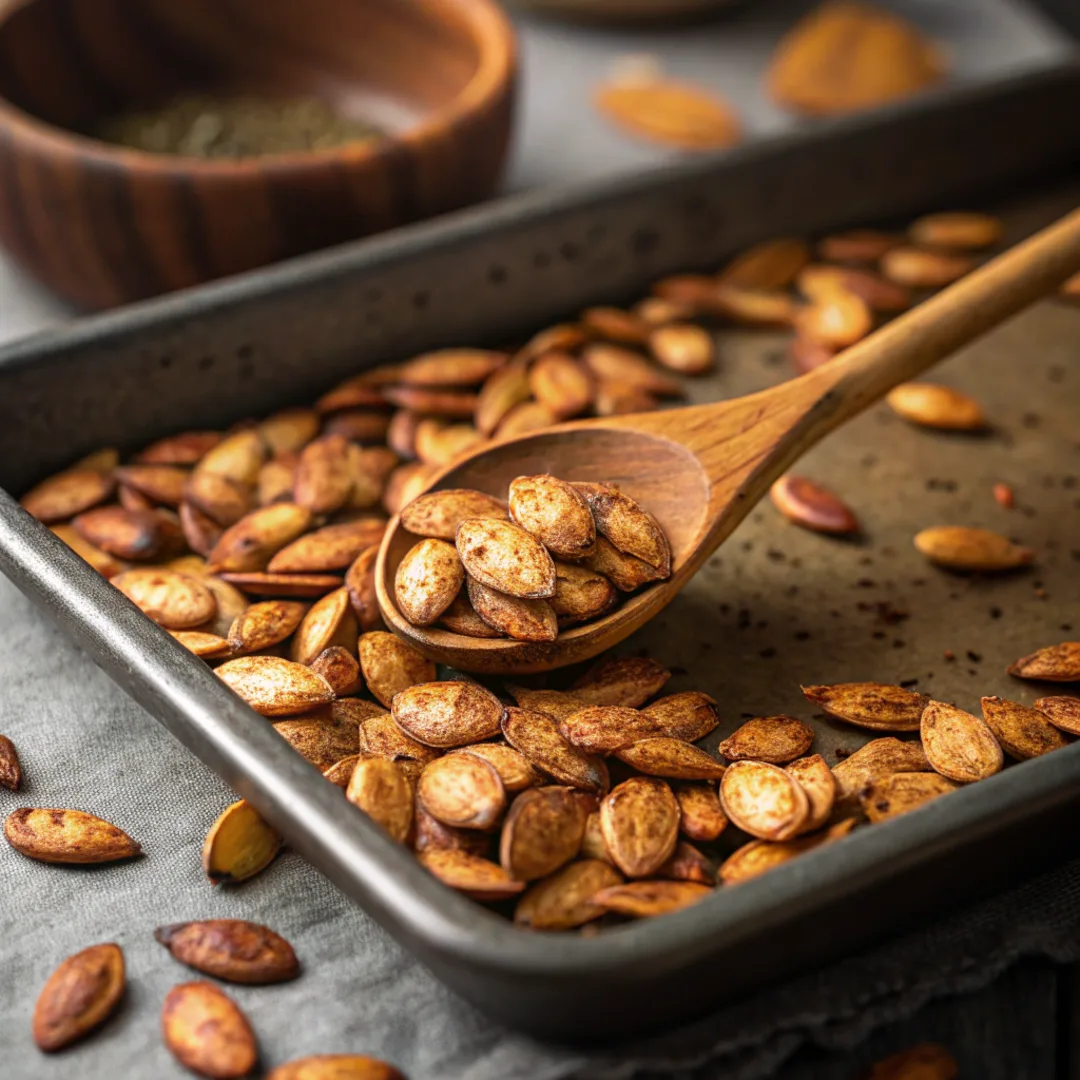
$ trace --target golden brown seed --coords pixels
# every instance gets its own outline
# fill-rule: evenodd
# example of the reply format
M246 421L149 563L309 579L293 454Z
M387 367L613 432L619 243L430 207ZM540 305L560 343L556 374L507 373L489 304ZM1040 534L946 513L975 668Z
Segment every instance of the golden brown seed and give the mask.
M553 554L568 558L576 558L589 554L595 544L596 530L592 513L584 497L573 485L549 475L517 477L511 483L509 489L509 510L512 521L532 534Z
M672 673L650 657L620 657L600 661L576 680L571 689L572 695L588 704L605 705L616 705L634 708L642 705L662 689Z
M1044 715L1058 729L1072 735L1080 735L1080 698L1064 695L1044 697L1036 700L1033 707ZM4 769L0 764L0 775ZM0 759L4 756L0 752Z
M303 757L323 773L342 759L357 754L359 747L359 729L356 721L341 717L335 718L330 710L326 709L313 714L274 722L274 729Z
M651 327L656 328L675 322L682 322L694 316L695 310L692 306L657 296L648 296L639 301L632 309L632 313Z
M991 246L1000 240L1003 228L999 219L986 214L954 211L937 213L924 216L912 223L908 231L910 239L915 245L939 248L962 249L979 249Z
M456 754L469 755L480 758L495 768L507 792L513 793L539 785L542 781L542 776L518 750L504 744L485 742L476 744L457 750L451 751L451 755Z
M975 267L975 261L968 256L904 246L895 248L884 255L881 261L881 269L886 278L902 286L920 289L938 289L950 284L971 272Z
M417 356L400 367L398 377L402 383L412 386L447 387L469 387L479 385L507 362L506 353L472 348L446 348Z
M411 830L413 819L414 789L399 763L384 758L361 757L354 769L346 790L346 797L350 802L383 828L392 839L399 843L405 843Z
M719 753L730 760L757 760L779 765L786 764L805 754L813 741L814 733L812 727L797 719L786 715L751 719L742 725L718 747Z
M722 149L736 144L742 140L742 127L737 115L728 102L711 91L686 83L657 79L631 83L610 82L601 85L594 96L597 109L617 126L632 134L687 150Z
M783 328L793 325L796 313L796 304L788 293L778 290L756 290L722 284L716 286L712 306L716 314L736 325L754 328Z
M923 530L914 537L915 547L932 563L952 571L988 573L1014 570L1032 564L1035 552L989 530L959 526L941 526Z
M418 799L414 811L415 835L413 841L414 848L417 853L429 850L457 850L480 856L487 856L490 845L490 834L474 830L453 828L442 823L427 812Z
M696 742L708 735L717 725L715 701L706 694L695 691L667 695L641 710L659 725L662 734L689 742Z
M707 857L691 844L681 840L677 844L672 856L657 870L657 877L679 881L691 881L711 887L716 883L716 869Z
M255 1067L257 1056L255 1036L244 1013L224 992L208 982L198 981L175 986L167 995L162 1010L162 1028L165 1045L177 1060L186 1068L202 1076L225 1080L247 1076Z
M535 401L527 401L517 405L508 412L499 425L493 436L497 440L511 439L546 429L557 423L557 417L545 406Z
M472 608L482 621L500 634L504 634L518 640L543 642L556 640L558 632L558 621L553 608L546 599L522 599L491 589L470 577L467 581L467 595Z
M616 870L605 862L594 859L584 859L571 863L531 887L516 905L513 918L516 925L539 931L569 930L601 917L605 910L592 902L593 895L603 889L622 883L622 877Z
M840 684L829 686L801 686L804 696L830 715L858 726L873 730L896 731L918 731L923 710L930 696L900 687L884 684L863 682Z
M440 445L440 436L451 427L444 421L428 417L420 420L416 427L414 442L415 455L424 463L434 468L438 468L448 463L449 458L444 447Z
M310 510L292 503L282 502L253 511L224 532L208 556L209 563L217 571L239 572L264 570L275 554L310 528L312 517Z
M838 498L826 488L804 477L785 475L775 482L770 489L770 496L777 509L791 521L811 530L828 534L849 535L859 531L859 523L853 512Z
M982 409L973 398L954 389L937 384L920 382L908 382L895 387L887 396L886 401L898 415L916 425L944 430L973 431L985 429L986 421Z
M176 508L183 497L188 474L184 469L167 465L142 465L136 464L118 468L114 472L115 479L127 488L140 494L152 502Z
M710 784L698 782L679 784L674 790L680 809L680 831L692 840L703 842L712 842L720 836L728 824L728 820L722 809L716 788Z
M602 835L615 865L629 878L649 877L670 858L676 846L679 826L679 806L669 785L660 780L643 777L634 777L616 786L603 800L600 807L600 822Z
M959 1073L956 1061L944 1047L929 1042L915 1046L877 1062L862 1076L860 1080L955 1080Z
M400 561L395 577L395 598L399 608L407 620L414 625L426 626L435 623L456 597L464 582L465 572L454 546L446 541L428 538L414 545Z
M500 864L514 880L530 881L545 877L576 857L580 851L588 813L584 800L568 787L549 786L529 789L517 795L510 807L500 836Z
M667 302L679 305L694 314L719 314L717 300L718 284L715 277L702 274L680 274L669 276L653 283L652 291L654 295Z
M223 440L220 432L205 431L207 432L189 432L167 437L150 444L136 455L135 460L141 463L181 465L196 465L206 453Z
M515 355L516 365L523 367L529 361L538 358L551 351L573 352L588 341L588 336L583 329L574 324L563 323L551 326L535 334Z
M474 609L469 599L467 589L463 589L454 599L441 618L441 624L451 631L465 636L492 639L504 636L502 632L487 624ZM515 601L519 604L540 604L544 601Z
M584 498L592 512L597 529L620 551L640 559L656 569L661 577L671 576L671 551L667 538L655 517L633 500L610 485L585 483L574 483L574 487Z
M1048 718L1038 710L995 696L981 698L983 715L996 740L1009 755L1020 762L1066 747L1072 741L1049 722Z
M170 630L169 634L188 650L204 660L219 660L232 656L232 651L226 639L215 634L207 634L197 630Z
M79 810L32 808L20 808L11 812L4 821L4 835L11 846L25 856L48 863L87 864L109 862L133 857L141 853L140 845L125 832L107 821Z
M681 740L663 736L643 739L617 752L616 757L646 775L686 780L718 780L723 775L724 766L705 751Z
M634 881L605 888L594 895L592 902L606 912L610 912L633 918L646 918L671 913L696 904L711 894L711 888L695 882L685 881L655 880L651 881Z
M196 468L198 472L212 472L226 477L242 485L250 486L255 483L260 468L267 456L268 447L258 429L248 428L226 436L207 451L200 459Z
M818 342L813 342L803 337L796 335L789 340L788 349L788 356L795 371L800 374L805 374L833 360L837 356L837 351Z
M810 258L809 248L804 241L792 238L780 238L759 243L747 249L734 258L718 275L718 280L725 284L751 289L779 289L790 285Z
M125 965L122 950L118 945L110 943L91 946L65 959L49 977L38 996L33 1013L32 1030L34 1041L41 1050L48 1052L58 1051L83 1038L112 1014L123 995L126 983Z
M507 683L506 690L521 708L546 714L557 721L561 721L583 708L588 702L568 692L542 689L538 690Z
M222 527L188 501L183 501L179 507L178 518L185 542L192 551L204 557L210 554L224 531Z
M1000 771L1004 763L1001 747L987 723L975 716L947 703L931 701L924 711L921 722L921 738L926 756L935 771L955 781L969 783L986 778Z
M351 566L357 557L369 548L378 546L385 532L386 522L383 518L374 516L323 527L301 537L276 553L266 568L273 573L315 573L344 570Z
M895 235L867 229L856 229L824 237L817 245L817 254L827 262L844 263L877 263L888 251L902 243L902 239Z
M309 665L313 671L326 679L338 697L342 697L359 692L362 688L362 681L358 662L354 655L341 645L331 645L325 649L312 660Z
M587 309L581 313L581 326L591 335L611 341L634 345L644 343L648 335L648 327L633 313L620 308L608 306L600 306Z
M1026 679L1055 682L1080 682L1080 642L1066 642L1046 647L1024 657L1010 665L1007 670L1008 674Z
M7 736L0 735L0 786L14 792L19 789L22 778L21 764L14 743Z
M121 484L117 490L117 499L122 509L133 511L152 511L156 505L149 499L134 489Z
M216 614L216 600L213 593L195 577L165 570L151 569L135 569L122 572L111 579L114 586L159 625L172 629L186 629L208 623Z
M885 313L896 313L909 309L912 301L908 290L870 271L847 267L813 264L806 267L799 275L798 288L803 295L816 300L827 299L839 293L853 294L859 297L874 311Z
M720 796L725 815L739 828L757 838L767 840L785 840L793 838L804 826L811 812L807 795L796 779L779 767L762 762L738 761L727 768L720 785Z
M660 407L659 400L653 395L643 390L625 387L619 382L609 379L601 379L597 381L594 405L594 410L597 416L613 416L652 411Z
M239 882L258 874L272 862L281 847L282 839L245 800L241 800L228 806L213 824L205 839L202 854L203 870L213 884Z
M250 488L217 473L198 471L193 474L182 491L184 499L199 511L221 526L233 525L252 509L252 498ZM261 477L266 466L262 466L259 473Z
M594 379L584 365L572 356L561 352L549 352L533 362L528 373L528 389L539 404L550 412L557 421L566 420L579 415L587 410L594 397Z
M360 553L347 571L344 581L354 613L357 618L358 627L361 634L378 629L384 625L378 604L375 586L375 571L379 549L377 545L371 547Z
M259 433L273 455L297 452L316 437L319 431L320 421L318 413L312 409L299 407L282 410L269 416L258 425Z
M340 576L320 574L273 574L255 571L249 572L225 572L220 573L222 581L238 587L250 595L280 597L294 597L313 599L323 596L341 586L342 580Z
M499 733L505 709L501 702L489 691L477 683L462 681L429 682L405 689L393 697L392 710L393 721L413 738L426 745L441 748L462 746L494 737Z
M827 829L791 840L780 842L756 840L739 848L721 865L718 875L720 884L734 885L754 878L810 850L848 835L856 825L856 818L848 818Z
M425 810L438 821L450 827L488 831L497 824L506 807L506 793L498 772L493 765L477 756L462 754L450 754L428 763L421 774L417 790L417 798Z
M400 369L400 365L385 365L361 373L346 380L315 402L316 411L324 414L357 407L382 407L388 403L383 393L384 388L397 380Z
M768 92L775 102L796 112L815 116L837 115L875 107L907 97L942 80L946 73L946 56L911 23L878 6L834 0L816 8L793 26L776 47L766 77Z
M885 737L872 740L833 767L832 772L837 785L836 803L848 803L859 795L862 790L874 782L892 774L904 772L928 772L932 769L919 741L904 741L891 737Z
M255 711L265 716L289 716L308 711L333 700L334 692L326 680L301 664L273 656L249 656L228 661L216 669L216 674Z
M669 370L688 375L702 375L712 370L716 363L716 349L713 337L710 333L697 325L685 323L671 323L653 330L649 338L649 348L656 361Z
M244 984L261 985L281 982L294 978L299 972L299 964L291 945L283 938L265 926L243 920L227 919L213 919L160 926L154 932L155 940L167 948L173 958L194 969L226 981Z
M600 821L600 815L598 809L589 813L587 817L581 846L580 857L584 859L593 859L601 861L609 865L615 866L604 839Z
M457 527L456 542L457 552L468 574L490 588L524 599L548 598L554 595L556 574L551 556L541 542L524 529L510 522L484 518L473 518L462 521Z
M508 743L520 752L536 767L562 783L591 792L602 792L608 784L607 772L601 760L583 753L569 743L559 732L556 720L545 713L533 711L527 708L508 708L502 726L503 733Z
M389 478L399 463L397 455L385 446L362 447L350 442L347 453L347 465L351 480L351 486L344 508L348 510L370 510L376 507L383 498Z
M340 1054L327 1054L310 1056L280 1065L268 1074L266 1080L406 1080L403 1074L386 1062L362 1055Z
M418 853L418 859L424 867L444 884L475 899L487 901L501 900L522 893L526 883L513 880L501 866L477 855L455 848L440 848L428 847Z
M611 581L622 592L632 592L643 585L661 578L661 573L647 563L633 556L621 553L606 537L598 536L595 551L583 560L583 565Z
M679 397L683 392L681 384L674 378L653 366L644 356L622 346L605 343L592 343L582 352L582 360L596 380L617 383L624 391L637 391L660 397Z
M350 442L342 435L327 435L311 442L300 453L294 484L294 499L296 504L309 510L314 514L329 514L343 507L349 498L353 485L353 477L349 457Z
M51 531L68 547L104 577L111 578L124 569L125 564L108 553L97 548L82 538L71 525L63 524L50 526Z
M362 750L371 755L397 760L408 759L425 764L439 756L438 751L419 742L400 729L389 714L381 711L377 714L366 717L360 721L360 745Z
M183 537L178 523L163 512L151 510L129 510L121 506L112 505L95 508L79 515L72 522L72 526L83 539L95 547L119 558L137 561L149 561L161 558L173 553L182 545Z
M559 732L572 744L584 752L592 754L611 754L629 747L641 740L663 734L663 730L655 718L639 710L616 706L587 706L559 722Z
M570 625L590 620L604 614L618 603L618 594L611 582L601 574L582 566L556 560L556 592L549 602L561 625Z
M852 291L838 289L816 299L810 304L799 309L793 322L799 336L837 350L847 348L863 338L873 329L874 320L868 303Z
M370 631L359 638L358 650L360 666L369 690L384 705L389 708L394 696L403 690L421 683L434 682L436 678L436 665L394 634L382 631Z
M418 427L422 420L421 416L408 410L397 410L389 421L385 436L385 443L402 459L408 460L416 458L416 435Z
M198 577L214 595L217 607L215 618L211 624L202 629L228 639L233 622L251 605L249 599L238 589L219 577L206 572L204 562L202 570L189 562L171 567Z
M26 493L20 501L24 509L39 520L47 524L65 521L89 510L109 498L115 487L115 482L111 475L94 469L84 469L58 474L44 481Z
M306 605L294 601L272 600L253 604L236 617L231 626L228 635L228 645L234 654L258 652L272 647L288 639L300 624L307 610Z
M890 775L874 781L859 796L864 811L871 823L881 822L919 808L937 797L959 789L960 785L937 773L906 772Z
M388 386L382 389L383 397L393 405L420 413L456 419L468 419L474 414L478 399L475 393L410 386Z
M527 370L523 364L514 362L494 373L484 384L479 394L474 417L475 428L485 437L491 437L507 415L517 406L529 400L531 393Z
M820 753L800 758L786 766L786 771L795 778L806 793L810 804L810 811L807 819L802 828L803 833L812 832L822 827L829 819L836 799L837 785L832 772Z
M361 754L353 754L336 762L323 772L324 778L343 790L347 789L351 777L356 765L361 758Z
M507 508L504 502L482 492L466 489L451 489L431 492L412 501L401 512L401 526L418 536L455 541L458 527L464 520L489 518L500 521L507 521Z

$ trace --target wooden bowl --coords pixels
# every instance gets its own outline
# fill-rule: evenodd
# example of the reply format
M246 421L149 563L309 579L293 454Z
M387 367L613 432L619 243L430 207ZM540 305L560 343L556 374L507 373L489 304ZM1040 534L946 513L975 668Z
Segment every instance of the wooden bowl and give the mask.
M516 64L514 31L494 0L18 0L0 8L0 241L23 267L54 291L85 308L102 308L203 282L467 205L491 194L500 180L511 127ZM389 133L386 138L331 150L225 161L152 154L110 145L78 133L117 110L157 104L191 90L285 96L319 95L344 114L367 118Z

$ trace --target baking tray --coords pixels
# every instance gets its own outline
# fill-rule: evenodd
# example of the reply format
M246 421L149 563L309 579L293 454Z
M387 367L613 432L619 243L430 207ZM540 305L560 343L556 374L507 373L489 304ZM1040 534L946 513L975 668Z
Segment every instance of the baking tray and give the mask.
M0 484L15 493L88 450L107 443L133 448L169 430L225 424L314 394L355 370L444 343L502 341L591 303L629 298L665 272L715 265L732 252L769 234L802 234L973 202L1031 179L1067 171L1080 159L1080 68L1071 65L985 89L948 95L608 187L530 196L80 323L0 351ZM501 1021L538 1035L566 1040L603 1039L672 1023L873 939L1009 879L1068 849L1080 798L1080 746L1022 765L897 821L865 831L671 917L617 928L595 939L527 934L439 884L355 810L211 673L0 492L0 567L142 705L276 826L293 846L359 903L445 982ZM677 602L626 647L652 646L660 659L690 668L679 687L721 690L725 735L740 721L734 709L763 710L776 687L801 681L842 680L865 662L841 620L829 626L825 611L841 582L817 578L827 643L812 672L785 646L785 678L753 661L762 606L781 619L784 606L758 588L765 579L750 565L725 573L747 542L737 534ZM747 337L735 334L719 381L697 384L696 394L742 392L768 378L776 342L753 360L738 357ZM840 546L808 548L787 565L829 564ZM947 622L932 605L921 631L935 650ZM888 452L883 482L907 483L903 454ZM889 678L903 650L894 649L863 676ZM1077 606L1075 571L1067 590L1047 603ZM843 605L873 601L844 581ZM841 734L819 722L821 748L837 745ZM822 540L787 534L784 551ZM1059 424L1074 443L1075 410ZM1002 402L1023 398L1027 373ZM761 544L760 565L772 563L771 545Z

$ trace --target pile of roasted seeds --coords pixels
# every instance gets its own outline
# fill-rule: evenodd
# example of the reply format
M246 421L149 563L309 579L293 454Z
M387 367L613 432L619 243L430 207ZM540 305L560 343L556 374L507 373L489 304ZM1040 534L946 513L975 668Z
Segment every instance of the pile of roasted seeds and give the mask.
M413 626L428 626L440 621L444 627L464 636L542 642L555 641L561 628L593 620L619 604L619 591L632 592L644 584L671 576L671 545L654 516L611 484L567 482L548 475L518 477L510 484L508 503L477 490L443 490L421 496L402 510L401 521L406 530L425 539L413 546L400 562L394 583L398 609Z

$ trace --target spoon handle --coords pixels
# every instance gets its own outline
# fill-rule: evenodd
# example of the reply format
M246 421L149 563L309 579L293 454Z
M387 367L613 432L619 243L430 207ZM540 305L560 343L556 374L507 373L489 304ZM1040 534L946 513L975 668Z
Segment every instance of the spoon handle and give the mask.
M792 430L783 450L792 459L899 384L919 374L1056 289L1080 268L1080 210L1076 210L1004 253L890 323L799 381L816 390L818 401Z

